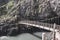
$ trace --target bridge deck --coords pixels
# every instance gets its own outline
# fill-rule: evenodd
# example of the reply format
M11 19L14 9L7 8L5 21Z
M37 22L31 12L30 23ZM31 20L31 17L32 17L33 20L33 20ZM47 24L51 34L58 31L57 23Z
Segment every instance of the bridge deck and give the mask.
M24 20L25 21L20 21L19 24L23 24L33 26L42 28L53 31L54 25L55 24L44 23L36 21L32 21ZM60 32L60 25L56 25L55 30L59 30Z

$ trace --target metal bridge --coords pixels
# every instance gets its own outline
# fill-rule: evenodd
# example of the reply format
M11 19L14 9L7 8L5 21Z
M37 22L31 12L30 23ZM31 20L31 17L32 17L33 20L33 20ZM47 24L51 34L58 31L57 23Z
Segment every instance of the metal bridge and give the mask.
M55 27L55 31L60 31L60 25L52 24L39 22L38 21L34 21L24 20L25 21L20 21L19 24L27 25L28 28L29 26L28 25L40 28L52 31L54 30L54 25Z
M34 27L32 26L40 28L47 30L49 30L53 32L50 36L51 38L52 36L51 40L53 39L54 40L58 39L59 40L60 40L60 25L56 25L54 22L54 24L44 23L36 21L25 20L21 21L20 20L19 24L26 25L26 27ZM46 37L46 36L45 35L45 37ZM45 39L44 38L44 40L45 40Z

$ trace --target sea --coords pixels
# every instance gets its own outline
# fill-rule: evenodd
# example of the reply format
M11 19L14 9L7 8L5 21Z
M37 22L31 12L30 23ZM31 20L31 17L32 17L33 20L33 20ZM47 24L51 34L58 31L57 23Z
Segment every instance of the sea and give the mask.
M46 32L47 33L46 35L48 36L49 35L48 33L50 32L48 30L40 29L40 28L33 28L31 30L29 30L30 32L27 32L28 30L24 30L23 33L19 34L17 36L2 36L0 37L0 40L42 40L42 33ZM24 31L26 31L24 32ZM48 35L47 34L48 34Z

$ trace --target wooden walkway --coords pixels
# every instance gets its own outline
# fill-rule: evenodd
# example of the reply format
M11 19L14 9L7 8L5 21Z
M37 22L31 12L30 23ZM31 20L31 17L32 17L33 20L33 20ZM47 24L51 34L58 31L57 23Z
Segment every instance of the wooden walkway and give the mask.
M55 24L44 23L36 21L35 21L23 20L25 21L20 21L19 24L29 25L32 26L37 27L48 30L53 31L54 25ZM60 25L56 25L55 30L55 31L59 31L60 33ZM28 27L28 26L27 25L27 27Z

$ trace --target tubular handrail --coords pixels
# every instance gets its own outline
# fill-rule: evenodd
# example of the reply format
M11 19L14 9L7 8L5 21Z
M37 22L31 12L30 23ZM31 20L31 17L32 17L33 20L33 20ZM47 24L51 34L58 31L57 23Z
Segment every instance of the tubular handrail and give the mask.
M23 21L23 23L25 23L34 24L47 27L52 28L54 27L54 24L44 23L40 22L30 21ZM56 25L56 28L54 28L60 31L60 25ZM32 23L30 23L30 22L31 22ZM33 23L33 22L34 22L35 23Z

